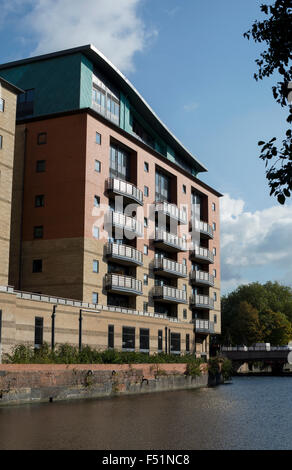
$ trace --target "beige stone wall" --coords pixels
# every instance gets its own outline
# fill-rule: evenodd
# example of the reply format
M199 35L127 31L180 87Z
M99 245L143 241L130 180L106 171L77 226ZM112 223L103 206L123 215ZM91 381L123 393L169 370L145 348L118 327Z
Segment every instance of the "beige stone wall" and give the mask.
M0 112L0 134L3 139L2 147L0 150L0 212L1 216L0 221L0 284L8 284L9 260L10 233L11 219L11 200L12 186L13 164L14 150L15 128L16 100L16 94L6 87L6 85L0 80L0 97L5 100L4 108L4 112Z

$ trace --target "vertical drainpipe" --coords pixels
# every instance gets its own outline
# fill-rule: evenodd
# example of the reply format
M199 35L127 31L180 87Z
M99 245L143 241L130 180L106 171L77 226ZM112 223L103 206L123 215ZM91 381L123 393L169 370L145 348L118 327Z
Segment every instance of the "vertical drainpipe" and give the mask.
M171 352L171 331L169 327L168 329L168 354L172 353Z
M22 241L23 233L24 205L24 190L25 172L26 166L27 144L27 136L28 132L27 128L25 128L24 133L24 146L23 165L22 186L22 194L21 209L20 226L20 230L19 251L19 265L18 286L18 290L21 290L22 286Z
M166 326L165 328L165 352L167 355L168 351L168 330Z
M53 307L53 311L51 317L52 321L51 332L51 349L54 350L55 346L55 324L56 310L57 306L55 304Z
M79 320L79 351L83 350L82 349L82 309L80 309Z

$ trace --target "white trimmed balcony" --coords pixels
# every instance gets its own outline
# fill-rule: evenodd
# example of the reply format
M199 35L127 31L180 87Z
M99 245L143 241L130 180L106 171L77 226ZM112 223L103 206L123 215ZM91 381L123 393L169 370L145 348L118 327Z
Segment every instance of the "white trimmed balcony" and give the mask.
M115 227L123 229L125 232L129 232L134 233L138 236L143 237L143 230L142 223L135 218L127 216L119 212L109 211L105 216L105 227Z
M153 270L154 270L156 274L161 274L170 277L176 277L174 278L182 277L186 277L187 275L187 267L184 265L180 263L174 261L167 258L158 258L154 260L153 266Z
M143 206L143 192L134 185L133 184L117 178L108 178L106 186L108 194L123 196L129 203L134 201Z
M195 319L193 322L195 327L195 331L199 333L214 334L215 330L214 326L214 322L211 322L207 320Z
M160 301L174 303L178 304L183 303L187 303L187 295L186 291L168 286L154 286L152 293L153 299L157 301Z
M162 202L156 202L155 205L155 211L175 220L182 224L186 224L187 222L187 212L178 208L179 207L174 204L170 203L164 201Z
M183 251L187 251L187 245L186 240L162 229L156 228L155 233L155 242L157 246L162 248L165 250L176 252Z
M135 278L128 276L121 275L117 274L106 274L104 280L105 289L109 292L115 293L115 292L120 294L125 293L129 295L142 295L142 281L138 280Z
M191 251L190 255L191 259L192 259L201 263L208 264L213 264L214 262L214 256L212 252L206 248L196 246L193 251Z
M190 299L190 305L194 308L201 309L205 309L209 310L214 309L214 300L208 296L204 295L192 295Z
M191 283L196 285L200 285L204 286L204 285L213 287L214 285L214 277L213 275L203 271L192 271L190 274L190 279Z
M122 264L129 265L134 265L139 266L143 265L143 253L130 246L116 243L107 243L105 246L105 255L109 261L117 261Z
M197 221L192 218L191 221L192 229L193 227L195 231L199 231L203 239L204 238L209 239L213 239L214 237L214 231L211 225L203 221Z

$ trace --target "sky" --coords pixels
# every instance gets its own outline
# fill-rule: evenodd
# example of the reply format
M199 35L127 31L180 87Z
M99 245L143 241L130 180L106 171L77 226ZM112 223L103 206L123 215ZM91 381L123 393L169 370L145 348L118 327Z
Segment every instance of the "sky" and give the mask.
M260 8L261 0L105 0L0 0L0 63L80 45L92 43L111 60L130 80L163 121L183 143L208 169L208 173L202 173L198 177L225 195L221 201L221 239L222 293L226 294L242 283L274 281L292 285L292 205L290 201L283 208L269 194L264 164L259 158L258 141L282 136L285 129L285 111L274 101L271 89L274 79L257 82L252 78L256 70L255 60L265 47L243 38L243 33L250 28L254 20L263 18Z

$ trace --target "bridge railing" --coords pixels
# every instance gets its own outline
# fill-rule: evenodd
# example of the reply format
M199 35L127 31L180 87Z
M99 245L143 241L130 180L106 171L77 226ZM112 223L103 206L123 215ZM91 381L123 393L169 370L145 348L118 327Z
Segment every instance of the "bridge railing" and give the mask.
M273 351L291 351L292 347L287 345L285 346L273 346L269 347L251 346L250 347L244 346L223 346L221 349L222 352L235 351L247 351L245 352L252 351L268 351L266 352Z

